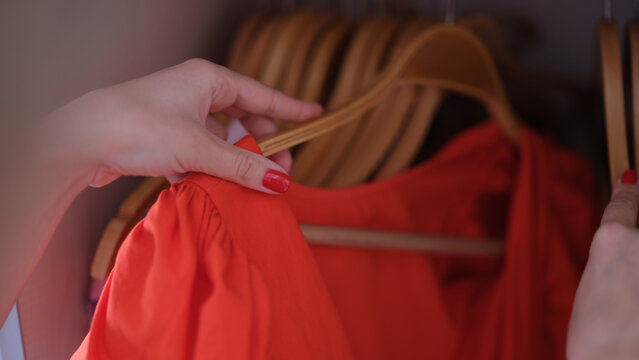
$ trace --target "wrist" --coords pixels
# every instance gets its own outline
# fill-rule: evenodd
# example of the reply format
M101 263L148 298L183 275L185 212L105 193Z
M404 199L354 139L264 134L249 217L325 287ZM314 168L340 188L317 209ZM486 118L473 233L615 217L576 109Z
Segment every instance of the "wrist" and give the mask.
M49 178L56 179L56 183L63 183L68 186L76 187L81 190L90 184L92 175L99 164L96 149L97 143L91 133L86 131L91 119L81 118L82 110L77 108L83 105L87 100L85 95L49 114L38 122L31 130L24 144L30 148L26 151L30 156L27 162L36 174L45 174Z

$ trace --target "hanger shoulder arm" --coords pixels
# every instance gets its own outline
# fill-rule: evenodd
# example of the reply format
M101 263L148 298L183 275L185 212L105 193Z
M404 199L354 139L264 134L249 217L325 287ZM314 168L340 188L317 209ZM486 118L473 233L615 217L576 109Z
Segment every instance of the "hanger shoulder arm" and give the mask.
M624 97L622 65L619 35L615 23L600 22L598 26L598 32L601 55L602 77L603 92L604 96L605 116L611 184L613 184L629 166L628 151L626 135Z
M112 269L118 250L125 238L146 211L157 198L160 192L169 186L165 178L161 177L151 177L146 179L136 187L121 205L117 215L109 222L102 235L98 243L98 246L91 265L91 274L93 278L105 279Z
M633 126L634 152L635 170L639 169L639 23L633 23L629 25L629 31L631 74L631 88L633 120L632 122Z

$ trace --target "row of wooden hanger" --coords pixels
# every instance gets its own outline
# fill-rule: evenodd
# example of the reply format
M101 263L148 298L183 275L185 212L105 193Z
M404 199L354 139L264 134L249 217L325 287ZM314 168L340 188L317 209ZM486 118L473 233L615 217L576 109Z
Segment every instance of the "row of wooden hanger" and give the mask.
M624 76L620 38L616 23L611 18L610 3L609 1L605 3L605 17L598 25L598 34L601 58L602 87L604 98L605 117L610 176L612 187L625 170L631 168L630 161L626 123ZM634 168L639 170L639 24L633 23L628 26L631 75L632 130L634 157Z
M331 14L300 11L290 15L274 14L259 14L249 19L241 29L232 51L228 65L231 69L255 78L292 96L311 101L323 101L324 94L329 94L326 104L329 113L316 121L259 141L265 155L311 140L295 152L293 177L296 182L311 186L340 187L358 184L367 180L388 177L405 169L411 164L423 142L445 89L465 93L483 102L509 138L516 142L518 121L510 108L492 58L476 33L490 39L492 44L500 44L498 32L489 17L475 16L460 20L460 26L444 26L434 19L402 20L397 18L372 16L354 25L352 21ZM433 31L420 45L415 40L416 36L429 28ZM330 82L331 64L339 65L336 81ZM270 44L272 52L263 53ZM434 49L427 53L421 48Z
M397 173L410 165L425 136L435 112L446 92L458 93L482 103L508 139L517 145L520 123L508 100L492 54L498 54L500 60L508 61L508 56L496 26L489 18L482 16L467 17L456 23L425 19L401 20L396 18L373 16L356 22L333 14L307 10L291 13L259 13L249 18L241 27L230 50L227 64L229 68L255 78L294 97L326 103L328 109L323 116L292 128L284 127L276 134L257 141L265 157L304 143L295 155L295 179L304 183L318 186L318 178L328 179L320 184L328 186L342 186ZM503 253L503 243L497 239L472 239L307 225L301 224L301 228L308 241L312 243L462 255L495 256ZM125 201L104 232L95 255L91 272L94 278L105 278L110 271L121 242L167 184L163 178L149 178L142 182ZM339 168L354 168L353 172L342 172Z

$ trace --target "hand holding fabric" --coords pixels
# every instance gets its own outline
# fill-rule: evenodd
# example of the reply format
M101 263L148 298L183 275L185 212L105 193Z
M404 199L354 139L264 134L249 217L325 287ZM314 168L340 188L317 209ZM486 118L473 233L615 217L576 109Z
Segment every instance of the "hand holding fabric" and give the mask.
M317 104L295 100L256 81L204 60L194 59L138 79L90 92L70 102L19 134L13 134L11 144L4 144L2 164L12 170L5 173L5 184L0 190L0 240L0 324L4 321L26 280L36 265L67 208L79 193L88 186L102 186L123 175L170 176L194 171L216 176L262 192L279 193L286 191L290 183L291 157L289 152L279 153L268 159L226 143L225 129L210 114L218 112L240 119L251 133L258 138L277 130L270 118L294 121L304 121L319 115L323 109Z

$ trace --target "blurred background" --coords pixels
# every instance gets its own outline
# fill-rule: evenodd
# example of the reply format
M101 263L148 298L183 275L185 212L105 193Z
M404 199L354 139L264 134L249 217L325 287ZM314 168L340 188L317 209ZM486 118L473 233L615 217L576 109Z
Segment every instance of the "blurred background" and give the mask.
M0 78L1 140L6 143L12 135L66 102L92 89L107 86L149 73L194 57L200 57L223 64L234 34L245 19L260 9L292 10L308 6L337 11L348 17L359 18L380 5L399 15L420 15L443 18L447 4L439 0L403 1L280 1L237 0L231 1L183 0L40 1L4 1L0 1ZM456 16L479 13L491 16L499 26L510 52L520 66L540 76L526 84L504 72L503 77L514 105L526 123L554 138L558 142L588 158L606 189L607 172L604 125L596 27L604 12L603 1L571 1L457 0ZM124 178L104 188L86 190L76 200L67 213L36 270L32 275L17 304L23 350L27 359L67 359L77 347L88 329L85 307L90 262L101 233L121 202L140 179ZM639 14L632 1L614 1L611 14L625 40L625 25ZM6 152L3 156L20 157Z

